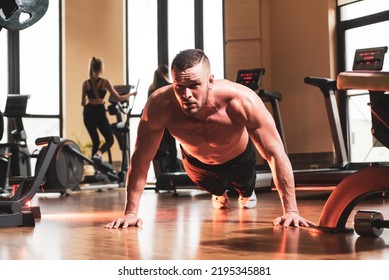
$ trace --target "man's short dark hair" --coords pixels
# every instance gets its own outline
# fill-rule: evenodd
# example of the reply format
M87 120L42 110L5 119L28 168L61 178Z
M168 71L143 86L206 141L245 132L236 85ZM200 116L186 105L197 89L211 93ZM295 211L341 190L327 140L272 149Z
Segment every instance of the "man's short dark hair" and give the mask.
M203 50L199 49L188 49L180 52L176 55L172 62L171 69L173 71L183 71L185 70L193 67L199 63L204 59L204 62L206 62L208 67L209 67L209 61Z

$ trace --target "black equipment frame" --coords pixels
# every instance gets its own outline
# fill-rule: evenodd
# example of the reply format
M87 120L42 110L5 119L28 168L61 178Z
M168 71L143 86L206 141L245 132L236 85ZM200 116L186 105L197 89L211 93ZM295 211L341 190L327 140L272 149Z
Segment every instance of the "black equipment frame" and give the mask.
M37 168L35 176L31 177L12 178L16 181L19 181L19 185L16 190L14 195L8 201L0 201L0 227L13 227L22 226L35 227L35 218L40 216L39 208L35 207L26 206L27 202L31 201L32 199L38 191L41 185L44 181L45 175L55 152L60 141L59 137L44 137L36 139L35 143L39 146L43 145L47 145L45 152L40 155L41 159L40 164Z

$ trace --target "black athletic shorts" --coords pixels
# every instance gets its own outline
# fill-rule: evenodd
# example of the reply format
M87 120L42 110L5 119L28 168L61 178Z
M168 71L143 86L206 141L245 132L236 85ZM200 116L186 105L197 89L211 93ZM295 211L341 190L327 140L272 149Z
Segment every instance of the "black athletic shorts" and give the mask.
M249 141L246 150L241 154L235 158L224 163L215 165L205 164L187 153L181 146L182 156L182 160L184 168L191 180L198 185L200 189L204 190L212 194L220 196L227 190L233 188L243 197L249 197L252 193L255 187L256 175L256 158L255 147L250 139Z

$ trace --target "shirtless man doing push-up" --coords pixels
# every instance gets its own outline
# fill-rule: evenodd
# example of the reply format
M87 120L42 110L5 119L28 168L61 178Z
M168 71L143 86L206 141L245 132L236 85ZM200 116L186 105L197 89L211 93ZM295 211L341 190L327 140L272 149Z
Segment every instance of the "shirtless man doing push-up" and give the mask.
M139 125L135 149L128 169L126 187L126 199L124 215L107 224L106 228L116 228L142 225L142 221L138 216L139 202L144 189L150 164L157 150L165 128L181 143L182 160L186 173L200 188L212 194L212 203L214 208L222 209L229 207L229 199L226 191L231 185L239 194L239 207L244 208L252 208L256 206L256 196L254 191L256 175L255 168L255 148L271 167L273 179L281 200L283 215L273 220L274 225L306 227L314 224L299 215L295 194L293 171L272 117L257 94L247 87L227 80L215 80L210 67L210 62L202 50L190 49L180 52L174 59L171 66L173 84L164 87L153 93L146 105Z

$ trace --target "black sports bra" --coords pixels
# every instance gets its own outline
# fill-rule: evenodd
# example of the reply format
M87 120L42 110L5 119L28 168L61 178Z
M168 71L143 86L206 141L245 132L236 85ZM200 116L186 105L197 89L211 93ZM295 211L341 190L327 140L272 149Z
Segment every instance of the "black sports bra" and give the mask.
M103 82L104 81L102 78L98 78L96 81L97 89L97 93L99 97L99 98L104 99L105 96L107 92L107 90L102 88ZM88 89L87 88L86 93L89 99L96 99L96 95L94 93L92 85L92 80L90 79L89 78L88 82L90 86L90 89Z

